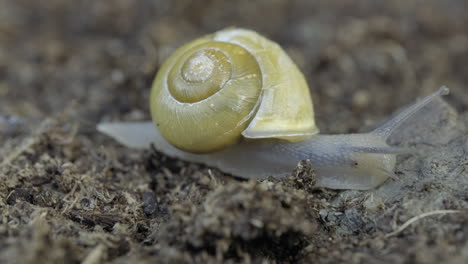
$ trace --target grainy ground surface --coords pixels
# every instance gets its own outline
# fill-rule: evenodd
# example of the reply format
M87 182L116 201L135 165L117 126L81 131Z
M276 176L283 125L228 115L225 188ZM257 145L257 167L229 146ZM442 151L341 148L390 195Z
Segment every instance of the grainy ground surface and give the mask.
M412 217L439 210L465 210L468 206L468 28L467 3L463 0L330 1L286 0L235 1L79 0L0 0L0 263L319 263L468 263L468 213L446 213L421 218L398 234L386 236ZM396 143L407 145L422 144L425 150L417 155L402 155L397 168L398 179L392 179L378 189L365 192L314 189L311 168L302 162L292 176L284 180L243 181L209 168L172 159L154 151L130 151L94 130L99 121L149 119L147 102L151 82L161 63L175 48L196 37L233 25L251 28L280 43L297 63L308 79L314 99L318 125L324 133L348 133L370 129L397 109L445 84L453 91L446 99L451 106L438 103L430 115L422 116L391 139Z

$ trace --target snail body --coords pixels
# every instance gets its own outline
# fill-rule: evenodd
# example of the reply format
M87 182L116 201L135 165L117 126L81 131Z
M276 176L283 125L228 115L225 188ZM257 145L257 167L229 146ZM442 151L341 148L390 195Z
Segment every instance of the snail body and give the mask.
M396 128L434 99L450 91L445 87L411 105L381 126L370 133L335 135L320 135L315 124L313 108L308 86L301 72L283 50L275 43L250 30L240 29L227 29L198 39L180 48L163 64L154 81L150 99L150 105L153 122L129 123L102 123L98 125L98 130L113 137L129 147L146 148L152 142L156 149L170 156L189 161L203 163L240 177L260 179L272 176L280 178L289 175L300 160L309 160L317 176L317 186L339 189L370 189L380 185L394 174L397 153L407 153L407 149L389 146L386 141Z

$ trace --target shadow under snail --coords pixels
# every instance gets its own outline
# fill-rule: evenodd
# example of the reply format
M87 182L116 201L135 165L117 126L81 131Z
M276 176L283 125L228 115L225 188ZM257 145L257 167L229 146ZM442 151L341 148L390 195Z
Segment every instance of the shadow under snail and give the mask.
M146 149L152 142L157 150L169 156L189 161L203 163L239 177L260 179L272 176L279 178L290 175L300 160L309 160L317 176L317 186L339 189L353 189L364 190L377 187L394 175L397 154L406 153L406 149L387 145L387 138L406 120L439 96L448 94L449 89L445 87L409 106L378 128L368 133L332 135L320 135L315 124L313 107L309 89L301 72L279 45L250 30L230 28L197 39L181 47L163 63L153 83L150 99L150 105L153 122L99 123L97 129L129 147Z

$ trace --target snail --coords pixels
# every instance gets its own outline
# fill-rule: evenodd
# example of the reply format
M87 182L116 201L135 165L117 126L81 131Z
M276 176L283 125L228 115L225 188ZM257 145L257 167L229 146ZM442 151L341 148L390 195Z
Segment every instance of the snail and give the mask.
M169 156L188 161L202 163L243 178L261 179L271 176L279 178L290 175L300 160L309 160L317 176L317 186L335 189L350 189L365 190L377 187L393 176L398 154L406 153L408 149L387 145L387 139L402 123L436 98L449 93L449 88L444 87L409 106L378 128L368 133L332 135L321 135L315 123L313 107L309 89L303 74L279 45L251 30L234 28L229 28L197 39L179 48L164 62L155 78L150 95L150 106L153 122L109 123L98 124L97 129L129 147L146 149L152 142L157 150Z

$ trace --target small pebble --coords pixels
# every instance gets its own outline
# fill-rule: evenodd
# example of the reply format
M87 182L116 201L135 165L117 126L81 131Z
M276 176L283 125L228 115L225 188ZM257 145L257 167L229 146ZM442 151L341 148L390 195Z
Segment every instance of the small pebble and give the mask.
M157 201L155 196L153 192L146 192L144 193L143 194L143 209L144 213L148 216L153 215L157 208Z

